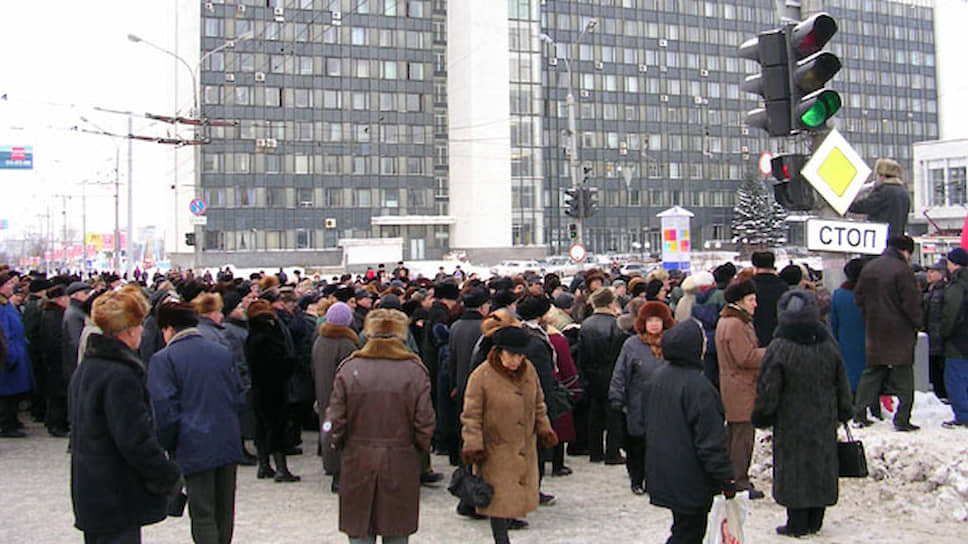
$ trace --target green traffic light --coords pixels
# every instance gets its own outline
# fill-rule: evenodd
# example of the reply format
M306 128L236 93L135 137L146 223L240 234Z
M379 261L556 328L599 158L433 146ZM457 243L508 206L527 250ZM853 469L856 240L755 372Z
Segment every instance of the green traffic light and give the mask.
M809 106L799 115L802 125L808 128L817 128L822 126L839 111L842 105L841 98L837 92L829 89L824 89L806 97L803 102Z

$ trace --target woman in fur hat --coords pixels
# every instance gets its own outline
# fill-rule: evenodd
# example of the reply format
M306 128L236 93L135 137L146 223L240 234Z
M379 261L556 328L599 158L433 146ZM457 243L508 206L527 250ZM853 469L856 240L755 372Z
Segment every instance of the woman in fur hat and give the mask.
M245 346L245 357L251 373L253 401L256 413L256 442L258 461L257 478L275 478L275 482L291 482L300 480L287 469L285 429L288 416L287 409L287 387L295 367L297 357L293 341L288 329L281 322L269 302L260 298L252 302L247 309L249 331ZM270 453L277 466L274 470L269 463Z
M624 342L613 371L608 394L610 404L617 411L625 413L627 435L625 440L626 450L626 465L633 494L644 495L645 461L645 416L642 404L645 388L653 372L663 364L661 341L662 334L675 324L668 306L662 302L650 301L643 305L637 314L634 326L635 334Z
M838 422L846 422L852 417L851 396L845 366L836 342L827 328L821 321L818 301L812 292L796 289L782 295L778 304L778 327L762 361L762 368L757 382L755 404L752 414L752 423L758 427L773 427L773 498L787 509L787 523L775 529L778 534L797 537L818 532L821 528L826 507L836 504L838 497L838 479L837 432Z
M337 371L322 431L329 434L332 445L341 453L339 529L353 539L372 542L381 534L383 542L405 543L410 535L417 531L419 515L421 456L429 451L435 420L430 394L429 374L417 356L407 349L408 319L402 311L377 308L368 314L364 326L367 343L341 363Z
M557 446L558 439L548 419L543 395L537 374L525 355L531 336L519 326L499 328L492 336L493 344L484 363L472 373L468 382L461 419L464 445L461 455L465 465L474 465L474 471L494 488L493 498L487 506L476 510L479 514L489 516L495 544L509 544L508 528L511 521L537 509L539 501L539 483L537 457L537 443L546 448Z

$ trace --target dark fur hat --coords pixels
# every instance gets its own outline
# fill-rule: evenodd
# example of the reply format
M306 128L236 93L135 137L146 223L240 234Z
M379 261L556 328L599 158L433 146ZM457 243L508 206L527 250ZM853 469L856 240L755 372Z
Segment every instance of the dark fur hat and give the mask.
M732 262L728 262L716 267L713 271L713 275L714 279L717 284L726 284L735 276L737 271L735 266Z
M762 269L773 269L775 265L775 253L768 251L761 251L752 253L751 262L754 267Z
M458 300L459 296L459 291L456 283L450 282L441 282L434 285L434 294L435 298L439 299Z
M643 333L646 331L646 321L651 317L657 317L663 320L663 330L667 330L675 326L675 321L667 304L656 301L649 301L644 304L638 312L634 327L636 332Z
M371 311L367 314L364 324L364 334L368 339L393 338L406 342L408 335L408 325L409 321L405 313L399 310L379 308Z
M729 303L734 303L740 301L746 296L751 294L755 294L755 285L752 280L745 280L743 281L733 282L728 285L725 290L724 295L725 300Z
M526 321L539 318L548 312L551 306L550 301L546 296L536 296L528 294L523 296L517 301L516 308L518 314L521 319Z
M778 304L778 324L783 325L817 324L820 320L820 310L816 295L810 291L799 289L793 289L784 293L780 298Z

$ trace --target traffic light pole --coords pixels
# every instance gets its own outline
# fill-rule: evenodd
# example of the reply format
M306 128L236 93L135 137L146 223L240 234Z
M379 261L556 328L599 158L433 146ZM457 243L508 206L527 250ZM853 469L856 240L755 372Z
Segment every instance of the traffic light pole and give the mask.
M577 136L576 109L575 99L572 88L572 80L570 67L570 63L566 61L566 67L568 70L568 92L567 96L568 118L568 129L570 134L569 151L569 160L571 175L573 189L579 190L579 170L580 166L578 158ZM574 220L576 224L576 234L575 243L584 245L583 240L583 219L584 209L582 203L578 207L579 212L577 216Z

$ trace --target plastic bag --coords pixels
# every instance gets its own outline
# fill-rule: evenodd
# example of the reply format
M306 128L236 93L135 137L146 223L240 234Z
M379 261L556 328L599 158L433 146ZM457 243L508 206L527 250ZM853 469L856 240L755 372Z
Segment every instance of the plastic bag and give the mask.
M717 495L714 499L708 518L707 530L705 544L744 544L746 541L743 535L742 527L747 510L748 492L737 493L735 499L727 499L722 495Z

